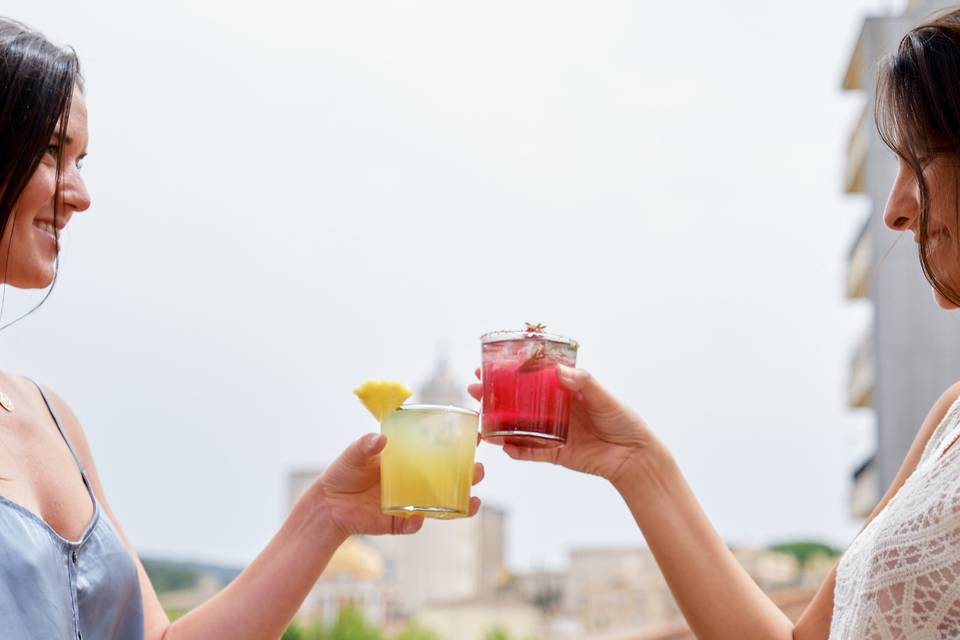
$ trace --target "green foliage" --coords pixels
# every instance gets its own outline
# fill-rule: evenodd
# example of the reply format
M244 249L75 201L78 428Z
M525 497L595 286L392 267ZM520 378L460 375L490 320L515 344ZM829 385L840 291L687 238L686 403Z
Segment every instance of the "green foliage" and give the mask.
M398 634L392 640L440 640L438 636L428 628L415 623L410 623Z
M819 555L825 555L829 557L835 557L839 555L839 551L827 545L821 543L809 541L798 541L779 544L771 546L770 550L788 554L794 556L797 560L801 567L805 566L808 560Z
M190 588L196 585L198 577L196 572L186 568L171 566L167 563L148 560L143 560L144 567L153 586L157 593L162 593Z
M355 607L349 606L342 609L335 624L329 628L318 622L312 625L307 625L296 621L292 622L283 635L280 640L387 640L381 631L367 621L361 610ZM399 634L392 636L389 640L440 640L438 635L428 628L412 621ZM495 636L493 640L499 640L500 636Z
M509 633L501 627L494 627L488 630L484 636L484 640L511 640Z
M367 621L360 610L352 606L348 606L341 610L337 620L329 634L329 640L382 640L381 632Z
M168 619L172 622L184 616L187 612L183 610L177 609L165 609Z
M292 622L287 628L281 636L281 640L306 640L306 634L296 622Z
M308 626L294 620L281 637L281 640L330 640L331 636L330 631L326 629L322 623L318 622Z

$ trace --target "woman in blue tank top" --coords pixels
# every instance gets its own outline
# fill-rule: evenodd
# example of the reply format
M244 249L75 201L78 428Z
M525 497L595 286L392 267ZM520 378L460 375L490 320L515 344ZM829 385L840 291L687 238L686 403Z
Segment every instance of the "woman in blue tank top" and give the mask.
M385 445L384 436L369 434L351 444L298 501L279 532L249 567L215 598L170 624L140 562L107 503L87 441L75 416L59 396L22 377L0 372L0 635L7 640L85 638L92 640L262 639L279 637L338 546L351 534L410 534L421 528L421 518L404 520L383 515L379 508L379 454ZM60 233L74 214L85 211L91 203L80 172L87 145L87 114L78 62L73 50L56 47L43 36L14 21L0 18L0 282L17 288L42 289L52 285L57 271ZM471 508L475 514L480 502L473 497ZM478 464L475 480L483 474Z

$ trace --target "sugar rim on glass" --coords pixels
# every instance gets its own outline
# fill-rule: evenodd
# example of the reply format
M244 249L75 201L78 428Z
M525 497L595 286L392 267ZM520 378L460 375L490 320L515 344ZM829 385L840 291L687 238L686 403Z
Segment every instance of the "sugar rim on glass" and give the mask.
M472 410L451 405L421 404L403 404L398 407L396 411L415 411L427 413L453 413L464 414L479 417L479 412Z
M569 345L575 349L579 349L579 343L574 339L556 334L547 333L522 330L499 330L486 333L480 336L481 344L487 344L506 341L523 340L538 340Z

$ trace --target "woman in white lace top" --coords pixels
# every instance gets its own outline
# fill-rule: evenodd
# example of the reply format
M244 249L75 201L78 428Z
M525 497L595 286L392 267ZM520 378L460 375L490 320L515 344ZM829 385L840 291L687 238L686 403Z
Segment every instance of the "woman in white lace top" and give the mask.
M960 382L945 391L924 420L898 474L863 528L796 624L786 617L743 570L710 524L669 452L639 415L610 395L586 371L559 367L558 376L575 394L569 443L562 449L528 449L509 445L504 448L512 458L550 462L607 478L627 502L683 613L698 638L739 639L923 640L960 638L960 445ZM941 308L960 308L960 9L956 9L909 32L896 52L880 64L876 115L881 135L899 159L899 169L883 218L890 228L907 233L916 240L921 264ZM481 385L471 385L471 394L480 397Z

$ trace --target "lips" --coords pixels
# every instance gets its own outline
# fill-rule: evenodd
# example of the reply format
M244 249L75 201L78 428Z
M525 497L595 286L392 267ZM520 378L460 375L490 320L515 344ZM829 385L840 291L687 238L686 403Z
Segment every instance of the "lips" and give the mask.
M39 229L56 238L58 234L55 225L51 223L43 221L34 221L33 225Z
M58 238L59 234L56 226L49 222L41 221L34 221L33 226L46 236L50 240L54 247L59 247L59 242Z

